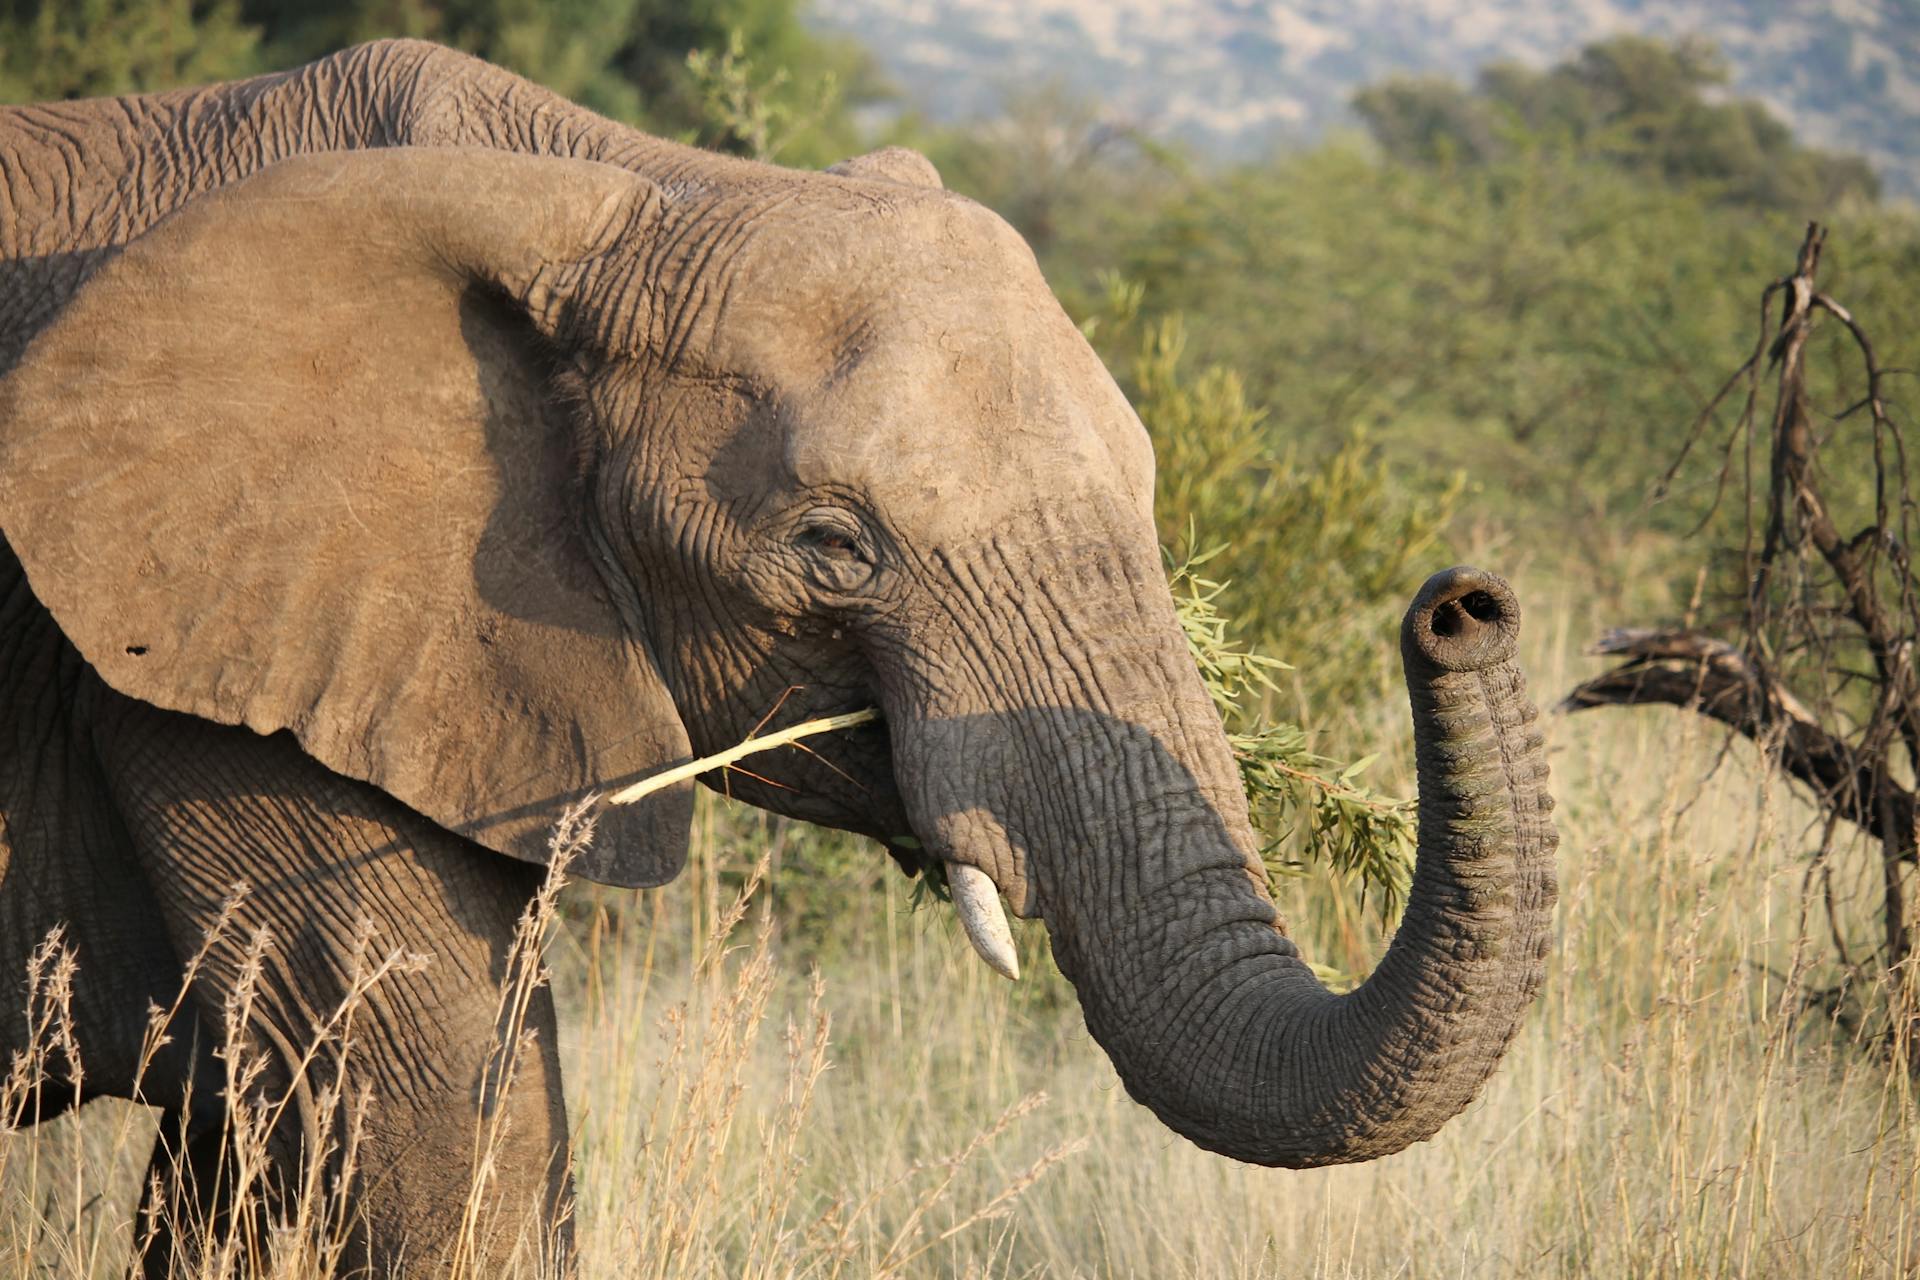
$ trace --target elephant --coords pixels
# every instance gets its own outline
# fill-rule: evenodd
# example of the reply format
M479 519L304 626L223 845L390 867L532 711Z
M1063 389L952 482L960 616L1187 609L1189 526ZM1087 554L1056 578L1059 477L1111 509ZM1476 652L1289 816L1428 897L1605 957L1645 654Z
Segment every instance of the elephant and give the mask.
M1154 459L1144 428L1007 223L944 187L924 157L891 147L815 173L783 169L644 136L461 52L400 39L360 46L287 73L157 95L0 108L0 720L0 961L14 977L56 925L79 958L73 1009L86 1069L76 1082L54 1062L17 1124L91 1096L133 1097L146 1009L179 1009L136 1094L164 1115L154 1157L213 1171L227 1100L206 1087L227 1001L249 962L260 971L244 1028L287 1080L299 1038L348 985L363 930L429 958L368 993L363 1147L350 1189L359 1266L443 1263L454 1247L480 1113L509 1118L498 1176L564 1233L570 1185L551 996L531 996L532 1059L505 1090L488 1091L486 1055L514 925L541 884L556 819L596 797L739 742L776 706L782 723L877 706L877 722L761 758L729 790L764 809L869 836L908 866L945 871L969 938L1004 971L1006 912L1043 921L1057 962L1129 1094L1192 1143L1240 1161L1294 1168L1381 1157L1433 1135L1488 1079L1542 981L1550 946L1556 840L1542 739L1516 658L1519 605L1499 576L1459 567L1430 578L1401 627L1419 777L1417 862L1405 915L1375 973L1349 993L1328 991L1277 920L1231 749L1178 626L1153 523ZM610 886L661 886L686 860L692 783L596 810L597 834L571 872ZM293 1109L275 1159L296 1163L318 1140ZM29 1028L10 1006L0 1032L16 1052Z

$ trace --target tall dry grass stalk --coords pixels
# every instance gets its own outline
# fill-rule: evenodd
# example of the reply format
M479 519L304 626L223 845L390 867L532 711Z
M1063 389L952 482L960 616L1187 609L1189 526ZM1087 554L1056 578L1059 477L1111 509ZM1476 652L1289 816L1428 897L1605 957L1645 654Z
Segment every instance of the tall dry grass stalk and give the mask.
M1021 928L1021 984L986 973L944 910L909 911L909 886L875 855L840 897L799 876L804 832L716 804L702 806L689 871L666 889L631 895L578 886L544 897L525 955L544 937L560 1009L579 1191L575 1225L584 1277L1037 1276L1282 1277L1888 1276L1920 1272L1920 1137L1912 1072L1853 1040L1806 1001L1822 989L1828 906L1806 863L1811 813L1762 768L1679 714L1646 709L1607 723L1551 725L1564 848L1558 946L1542 1001L1484 1095L1432 1141L1374 1164L1307 1172L1257 1170L1204 1154L1171 1135L1125 1096L1031 925ZM133 1108L89 1109L86 1118L0 1139L0 1274L117 1275L129 1244L150 1127ZM1380 944L1378 921L1311 883L1287 884L1285 910L1311 956L1364 972ZM1544 692L1571 686L1572 644L1594 621L1552 596L1534 615L1531 669ZM1840 930L1872 928L1875 885L1834 884ZM468 1274L535 1275L545 1246L526 1237L514 1259L467 1258ZM38 963L37 1010L78 979L53 946ZM278 1274L326 1275L327 1255L311 1247ZM797 895L834 945L792 931ZM302 1227L324 1241L342 1220L321 1208ZM44 1064L59 1066L59 1016L48 1012ZM1375 741L1404 733L1396 713L1361 727ZM478 1178L471 1215L505 1211ZM788 864L769 876L768 845Z
M343 993L337 1004L296 1030L278 1027L260 1003L275 937L263 927L247 935L220 1009L219 1080L189 1080L184 1111L201 1088L218 1091L224 1115L212 1167L197 1166L183 1148L156 1156L156 1126L143 1107L93 1104L47 1135L31 1127L0 1139L0 1212L10 1229L0 1246L0 1275L122 1276L132 1256L161 1258L174 1276L196 1280L304 1280L341 1274L354 1224L350 1189L358 1173L366 1094L355 1082L356 1024L380 984L424 968L430 958L398 949L379 951L373 926L363 923L353 940ZM33 955L27 973L33 1036L0 1085L0 1112L31 1117L60 1089L64 1105L80 1098L85 1068L70 1012L78 964L57 929ZM523 1030L527 994L544 977L536 941L552 917L557 874L529 908L511 957L495 1054L504 1086ZM186 983L170 1008L150 1007L135 1079L143 1081L197 979L220 944L235 935L248 887L234 885L200 947L185 966ZM498 1129L475 1135L476 1197L489 1186ZM40 1177L42 1148L62 1151L68 1185L47 1189ZM223 1189L215 1212L204 1213L195 1187L210 1178ZM456 1274L497 1275L470 1249ZM298 1161L283 1161L289 1132L300 1134Z
M763 899L770 859L762 853L726 906L690 913L696 933L674 974L658 972L663 895L649 919L597 917L578 960L602 979L589 992L574 1060L619 1066L591 1077L575 1077L584 1273L591 1276L883 1277L911 1274L927 1255L973 1227L997 1221L1054 1166L1079 1149L1073 1141L1052 1144L1015 1171L990 1173L986 1185L957 1188L962 1175L977 1170L1021 1119L1045 1103L1042 1093L1023 1099L939 1153L899 1159L884 1172L820 1159L816 1111L831 1060L828 985L817 970L797 988L776 964L778 931ZM717 889L717 858L691 876ZM784 1029L776 1049L764 1037L777 1009Z
M761 1084L760 1050L775 996L784 990L768 911L745 923L767 879L764 855L670 982L656 983L650 938L637 965L639 927L596 932L590 946L595 1031L617 1039L605 1073L576 1061L570 1074L589 1091L574 1109L590 1149L619 1153L618 1166L583 1182L582 1201L593 1230L587 1271L622 1276L896 1276L959 1232L1003 1218L1018 1198L1073 1147L1044 1152L951 1222L933 1220L960 1175L1045 1098L1029 1096L941 1158L907 1165L882 1185L800 1200L813 1100L830 1062L825 980L813 973L800 1009L787 1011L772 1115L737 1133L742 1099ZM399 950L377 956L370 925L358 936L352 981L338 1006L296 1036L277 1031L258 1003L275 938L263 929L247 937L222 1010L221 1080L194 1084L219 1089L228 1116L217 1175L229 1189L230 1210L205 1219L191 1194L196 1171L181 1160L146 1170L155 1127L137 1106L89 1107L84 1116L0 1137L1 1275L119 1276L134 1251L161 1250L176 1276L210 1280L306 1280L341 1275L353 1224L348 1188L357 1172L365 1094L353 1086L354 1023L379 983L430 962ZM474 1137L471 1180L451 1261L435 1273L458 1277L547 1276L559 1270L562 1228L501 1197L498 1158L508 1134L505 1108L483 1106ZM520 921L508 955L482 1094L503 1094L533 1050L528 1018L533 995L552 980L547 948L559 926L565 870L593 836L584 805L557 825L547 877ZM44 1087L80 1089L84 1073L71 1013L77 962L58 930L34 954L27 976L35 1037L0 1085L0 1107L30 1117ZM190 981L234 929L247 889L237 885L188 971ZM152 1061L180 1007L150 1009L143 1067ZM305 1139L293 1178L273 1159L290 1126ZM908 1206L902 1223L882 1219L879 1207L895 1201ZM718 857L704 857L708 888L716 888ZM47 1154L63 1158L50 1196ZM489 1253L490 1240L513 1240L508 1257ZM651 1031L660 1037L653 1053L640 1046Z
M397 952L373 960L370 929L359 935L347 995L326 1018L316 1019L299 1050L254 1010L273 935L258 929L248 938L222 1009L221 1080L189 1082L187 1106L195 1089L217 1089L227 1106L216 1169L194 1169L179 1152L169 1161L153 1158L155 1126L139 1107L91 1107L46 1135L31 1127L0 1141L0 1181L12 1248L0 1252L7 1274L120 1275L136 1250L166 1259L174 1274L220 1280L229 1277L296 1277L337 1271L348 1228L345 1203L336 1188L354 1175L361 1115L345 1071L355 1012L376 984L423 961ZM27 975L33 1034L25 1051L15 1056L0 1092L0 1112L31 1117L54 1101L70 1106L82 1096L85 1059L70 1017L78 964L57 928L34 954ZM248 888L235 885L201 946L184 967L189 986L203 970L218 943L232 935ZM136 1071L143 1081L187 998L185 986L170 1008L149 1007ZM276 1132L292 1122L309 1137L289 1188L271 1155ZM191 1190L205 1176L230 1187L232 1212L202 1218ZM39 1176L41 1148L61 1151L69 1185L45 1190Z

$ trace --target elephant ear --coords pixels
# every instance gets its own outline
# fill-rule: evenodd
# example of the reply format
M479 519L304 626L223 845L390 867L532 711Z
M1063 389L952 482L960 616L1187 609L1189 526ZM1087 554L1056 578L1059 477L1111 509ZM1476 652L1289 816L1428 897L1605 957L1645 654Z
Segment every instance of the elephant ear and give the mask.
M513 857L545 862L554 819L585 794L625 784L690 756L688 738L644 638L625 625L608 584L623 582L591 534L590 499L569 416L549 384L575 316L564 282L595 277L595 260L642 233L660 209L655 188L612 166L483 151L398 149L299 157L195 200L103 264L0 386L0 522L37 596L100 677L125 696L265 734L287 729L328 768L376 786L452 831ZM661 884L684 864L691 796L685 784L629 808L606 809L576 873L621 886Z

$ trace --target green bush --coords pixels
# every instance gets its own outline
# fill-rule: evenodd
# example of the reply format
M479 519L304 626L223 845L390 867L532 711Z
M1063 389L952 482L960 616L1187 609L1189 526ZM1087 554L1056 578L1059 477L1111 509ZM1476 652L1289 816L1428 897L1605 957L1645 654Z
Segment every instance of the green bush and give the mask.
M1389 468L1368 431L1358 424L1333 437L1287 438L1268 409L1252 400L1239 373L1216 363L1190 374L1185 357L1187 330L1180 316L1140 319L1144 289L1110 274L1101 312L1084 323L1132 400L1154 444L1160 476L1156 504L1162 539L1184 564L1194 557L1193 529L1227 542L1208 562L1210 576L1223 582L1219 607L1254 644L1283 656L1298 669L1284 685L1294 715L1321 720L1331 708L1367 704L1397 686L1397 620L1427 575L1454 562L1444 533L1466 490L1458 472L1423 492L1407 485Z
M0 102L55 100L151 91L245 75L257 70L258 29L242 21L238 0L67 0L63 2L0 6Z
M1170 563L1170 577L1177 610L1190 649L1229 737L1269 876L1299 876L1316 866L1335 882L1357 890L1363 902L1371 895L1384 921L1393 918L1404 903L1410 883L1416 831L1412 802L1384 797L1360 781L1377 755L1346 762L1314 751L1308 732L1297 724L1272 717L1269 696L1281 690L1275 678L1288 664L1244 646L1233 638L1233 625L1216 607L1225 585L1200 575L1206 563L1228 550L1223 546Z

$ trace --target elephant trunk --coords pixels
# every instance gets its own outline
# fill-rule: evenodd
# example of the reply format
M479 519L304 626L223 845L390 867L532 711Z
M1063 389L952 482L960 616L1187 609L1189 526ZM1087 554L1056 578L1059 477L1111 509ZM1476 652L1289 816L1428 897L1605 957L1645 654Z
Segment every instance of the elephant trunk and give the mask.
M1508 585L1490 574L1456 568L1429 579L1406 616L1401 641L1416 728L1420 818L1417 864L1405 916L1380 966L1363 985L1345 995L1327 991L1276 926L1273 908L1251 863L1244 802L1224 743L1179 733L1170 752L1147 735L1130 743L1136 753L1068 786L1107 814L1075 825L1121 833L1123 848L1088 852L1083 865L1064 875L1039 856L1039 897L1059 965L1079 991L1089 1029L1108 1052L1130 1093L1196 1144L1250 1163L1300 1167L1376 1158L1426 1138L1474 1097L1512 1037L1544 974L1555 894L1552 857L1556 845L1541 740L1514 656L1518 610ZM1192 722L1191 708L1177 708L1172 724Z

